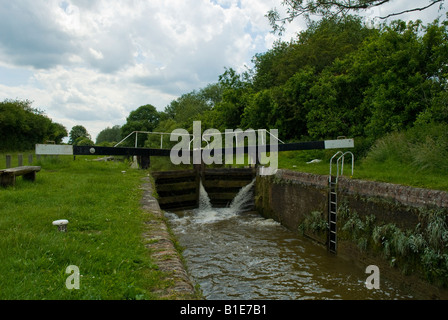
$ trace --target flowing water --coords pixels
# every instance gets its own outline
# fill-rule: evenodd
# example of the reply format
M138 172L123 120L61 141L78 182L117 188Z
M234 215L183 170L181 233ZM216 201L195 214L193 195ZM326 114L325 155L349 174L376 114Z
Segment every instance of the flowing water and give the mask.
M185 248L183 252L189 272L195 282L199 284L205 297L212 300L219 299L282 299L286 300L299 299L408 299L412 297L397 290L395 285L387 282L380 278L380 289L367 289L365 283L369 274L349 262L327 252L327 250L309 240L296 235L271 219L265 219L255 213L245 213L245 207L252 201L252 183L241 190L228 208L213 208L204 189L201 184L200 207L195 210L166 214L181 246Z

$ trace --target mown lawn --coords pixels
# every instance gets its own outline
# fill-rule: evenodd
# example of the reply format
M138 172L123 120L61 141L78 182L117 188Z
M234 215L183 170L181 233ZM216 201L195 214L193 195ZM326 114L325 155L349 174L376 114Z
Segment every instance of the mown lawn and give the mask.
M142 237L144 222L148 220L148 214L140 209L140 203L142 192L139 188L145 171L129 169L126 164L118 162L93 162L87 157L77 157L76 161L71 157L46 158L34 165L42 165L42 171L37 174L35 182L24 181L19 176L15 187L0 188L0 299L24 300L34 299L159 299L156 291L169 285L152 260L149 251L145 248ZM66 268L71 265L78 266L80 274L79 289L67 289L66 282L71 273L66 273ZM68 229L66 233L59 232L51 222L58 219L69 219ZM75 282L69 279L70 284Z

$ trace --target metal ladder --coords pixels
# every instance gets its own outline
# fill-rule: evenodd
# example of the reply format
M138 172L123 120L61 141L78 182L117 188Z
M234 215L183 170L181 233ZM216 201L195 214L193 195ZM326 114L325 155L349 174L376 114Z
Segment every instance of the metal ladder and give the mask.
M352 174L353 176L354 162L354 157L352 152L346 152L338 151L330 160L329 186L328 205L328 250L332 253L337 254L337 211L338 209L337 192L338 179L339 175L343 175L344 162L346 154L350 154L352 157ZM339 155L336 162L337 166L337 171L335 176L332 175L333 160ZM339 165L341 161L341 167Z

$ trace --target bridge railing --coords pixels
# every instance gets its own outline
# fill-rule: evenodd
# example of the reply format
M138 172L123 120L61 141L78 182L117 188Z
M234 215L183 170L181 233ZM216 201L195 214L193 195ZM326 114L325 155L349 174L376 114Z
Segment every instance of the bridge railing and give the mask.
M115 145L113 147L117 147L123 143L135 134L134 147L137 148L138 146L138 134L155 135L160 135L160 149L163 149L163 136L166 135L188 136L192 137L189 144L190 148L192 144L197 137L193 134L181 133L153 132L147 131L133 131ZM259 133L259 137L261 138L260 144L263 145L267 143L266 134L269 134L270 139L274 139L282 144L286 144L276 136L270 131L266 129L258 129L256 130L250 129L243 131L221 132L219 133L227 138L228 135L233 135L236 141L236 145L238 145L240 136L241 134L254 133ZM208 148L209 144L205 137L213 136L217 133L213 133L207 134L205 133L201 136L201 140L206 143L206 148Z

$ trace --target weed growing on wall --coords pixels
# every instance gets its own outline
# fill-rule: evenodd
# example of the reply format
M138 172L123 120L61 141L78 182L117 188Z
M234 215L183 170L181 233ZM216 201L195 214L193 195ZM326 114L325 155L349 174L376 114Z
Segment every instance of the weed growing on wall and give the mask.
M338 210L339 220L339 238L352 241L364 252L369 250L379 252L389 261L390 265L398 268L405 274L416 272L421 274L432 283L444 287L448 287L448 229L446 221L446 212L442 210L430 209L420 209L419 222L413 230L404 230L391 223L383 224L376 219L374 214L362 218L354 211L350 210L346 204L342 204Z
M304 235L306 233L314 233L320 236L324 235L322 238L324 238L329 226L327 221L322 213L318 211L314 211L309 214L299 226L298 229L300 234Z

